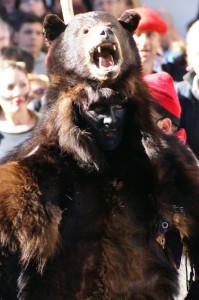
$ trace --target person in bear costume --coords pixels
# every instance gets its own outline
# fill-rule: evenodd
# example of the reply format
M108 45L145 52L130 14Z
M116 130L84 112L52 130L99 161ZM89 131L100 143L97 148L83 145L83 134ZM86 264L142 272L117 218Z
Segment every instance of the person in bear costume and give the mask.
M125 12L119 20L103 12L93 12L77 15L66 25L56 15L49 15L45 18L44 27L45 36L51 44L47 65L50 83L43 109L43 115L31 138L1 161L0 172L0 298L4 300L97 300L101 299L108 300L173 300L178 293L177 257L171 247L183 243L186 247L197 278L199 271L199 169L197 160L188 148L177 141L177 137L165 135L157 129L151 118L149 103L150 95L142 77L140 60L132 34L139 22L139 15L131 10ZM178 237L178 242L169 243L169 234ZM198 285L196 280L191 286Z

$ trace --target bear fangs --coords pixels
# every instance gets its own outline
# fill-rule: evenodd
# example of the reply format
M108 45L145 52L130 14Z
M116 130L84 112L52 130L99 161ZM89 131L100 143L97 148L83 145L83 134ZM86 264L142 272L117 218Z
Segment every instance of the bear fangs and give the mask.
M116 45L114 43L112 46L111 44L110 47L112 47L115 52L117 49ZM98 45L97 49L98 53L101 53L102 50L100 45L99 47ZM108 45L106 46L109 47L110 46ZM105 46L104 44L103 47Z

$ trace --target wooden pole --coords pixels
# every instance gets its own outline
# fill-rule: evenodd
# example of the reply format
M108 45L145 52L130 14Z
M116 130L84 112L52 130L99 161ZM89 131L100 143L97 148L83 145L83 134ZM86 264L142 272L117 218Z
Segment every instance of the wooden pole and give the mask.
M73 17L74 16L73 5L72 0L60 0L60 3L62 11L64 22L66 24L68 24Z

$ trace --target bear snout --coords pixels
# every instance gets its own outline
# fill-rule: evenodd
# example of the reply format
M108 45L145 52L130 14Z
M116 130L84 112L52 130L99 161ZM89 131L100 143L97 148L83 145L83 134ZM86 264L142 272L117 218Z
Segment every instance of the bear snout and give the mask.
M114 32L113 31L110 27L105 27L105 26L101 28L100 27L100 31L99 34L100 32L100 37L103 39L108 40L114 36Z

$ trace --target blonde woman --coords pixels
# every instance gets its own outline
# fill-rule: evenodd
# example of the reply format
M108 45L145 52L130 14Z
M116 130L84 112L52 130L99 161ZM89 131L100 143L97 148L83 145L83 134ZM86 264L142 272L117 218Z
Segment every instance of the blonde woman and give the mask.
M28 96L30 89L30 85L27 73L25 67L24 63L20 62L8 61L2 61L0 64L0 107L1 105L0 114L0 159L4 156L17 145L21 143L28 138L31 132L35 126L38 120L38 115L34 112L27 108L28 100Z

